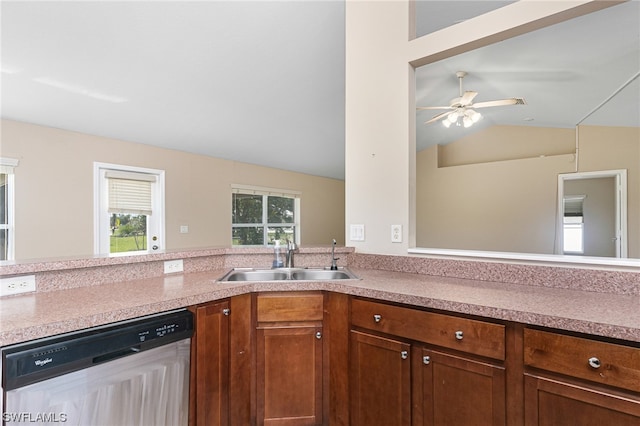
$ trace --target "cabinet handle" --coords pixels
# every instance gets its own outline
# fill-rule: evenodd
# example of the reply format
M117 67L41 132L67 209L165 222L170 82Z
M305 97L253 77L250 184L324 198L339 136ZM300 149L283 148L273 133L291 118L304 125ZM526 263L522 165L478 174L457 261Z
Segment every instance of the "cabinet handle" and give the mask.
M401 357L403 360L408 358L408 351L401 351Z
M316 339L320 339L322 338L322 334L319 330L315 335Z
M228 308L224 308L222 311L223 315L228 316L230 315L230 309Z
M595 369L599 368L601 365L601 364L600 360L596 357L593 357L589 358L588 362L591 367Z
M423 364L425 365L429 365L430 363L430 356L423 356Z
M373 316L374 322L379 323L381 320L382 319L381 315L377 314L374 314Z
M462 340L463 338L463 331L456 331L455 334L455 338L458 340Z

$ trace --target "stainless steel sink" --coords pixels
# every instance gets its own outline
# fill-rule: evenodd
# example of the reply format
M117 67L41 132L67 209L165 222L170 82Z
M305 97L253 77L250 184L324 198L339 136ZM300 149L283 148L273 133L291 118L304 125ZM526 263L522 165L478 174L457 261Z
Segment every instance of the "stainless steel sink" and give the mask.
M266 269L242 268L235 268L216 281L219 282L269 281L295 280L296 281L323 281L353 279L360 279L347 268L341 267L337 270L332 270L328 268L288 268Z
M219 281L264 281L285 280L289 279L289 274L286 272L275 270L233 270Z
M334 280L349 279L353 279L353 277L343 270L332 270L310 269L305 270L297 271L291 273L291 280Z

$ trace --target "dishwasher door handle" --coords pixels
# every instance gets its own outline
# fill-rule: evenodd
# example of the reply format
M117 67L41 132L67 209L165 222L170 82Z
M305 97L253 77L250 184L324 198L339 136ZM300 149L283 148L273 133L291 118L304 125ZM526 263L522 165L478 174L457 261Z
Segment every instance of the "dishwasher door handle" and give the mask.
M123 350L116 351L95 357L91 360L93 364L97 364L130 355L132 355L141 351L141 348L138 346L134 346Z

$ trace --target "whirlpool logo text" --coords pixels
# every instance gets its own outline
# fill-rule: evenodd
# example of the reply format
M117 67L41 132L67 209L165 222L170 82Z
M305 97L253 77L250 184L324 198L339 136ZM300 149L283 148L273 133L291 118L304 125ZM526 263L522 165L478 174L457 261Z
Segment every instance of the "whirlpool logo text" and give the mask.
M53 361L52 358L46 358L42 360L35 360L35 365L41 367L46 365L47 364L52 362Z

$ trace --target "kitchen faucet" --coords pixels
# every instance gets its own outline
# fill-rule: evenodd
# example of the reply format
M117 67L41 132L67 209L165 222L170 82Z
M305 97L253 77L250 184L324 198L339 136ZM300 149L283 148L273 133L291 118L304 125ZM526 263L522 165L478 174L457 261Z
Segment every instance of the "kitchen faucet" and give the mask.
M332 251L331 258L332 256L332 261L330 269L333 270L338 270L337 261L340 259L335 257L335 251L336 241L337 240L333 239L332 246Z
M288 268L293 268L294 266L294 253L297 248L295 243L289 240L287 240L287 249L285 263L285 267Z

